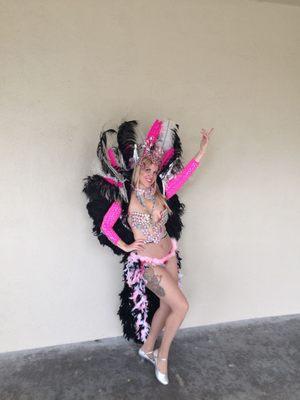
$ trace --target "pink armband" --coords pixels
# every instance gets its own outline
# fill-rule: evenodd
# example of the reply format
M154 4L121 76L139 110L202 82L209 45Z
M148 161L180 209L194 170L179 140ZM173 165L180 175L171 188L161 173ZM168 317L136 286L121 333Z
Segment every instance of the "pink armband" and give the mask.
M110 207L106 213L103 219L101 226L101 230L108 238L111 241L116 245L118 241L120 238L117 234L113 229L113 227L119 217L121 213L121 206L119 202L115 201Z
M167 183L165 192L166 194L166 198L168 199L178 192L178 191L190 177L200 164L195 158L192 158L187 164L177 175L170 179Z

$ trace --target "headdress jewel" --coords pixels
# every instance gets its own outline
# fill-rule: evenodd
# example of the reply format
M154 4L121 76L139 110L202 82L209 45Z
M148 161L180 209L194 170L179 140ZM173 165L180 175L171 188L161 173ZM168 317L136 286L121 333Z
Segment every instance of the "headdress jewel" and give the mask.
M144 160L146 157L151 160L151 162L158 165L160 170L164 165L171 157L174 153L174 148L167 145L166 141L169 141L168 137L172 131L171 129L174 125L173 121L167 120L163 121L155 120L150 129L144 141L144 143L140 144L134 144L133 156L130 161L130 167L133 168L137 165L142 165Z

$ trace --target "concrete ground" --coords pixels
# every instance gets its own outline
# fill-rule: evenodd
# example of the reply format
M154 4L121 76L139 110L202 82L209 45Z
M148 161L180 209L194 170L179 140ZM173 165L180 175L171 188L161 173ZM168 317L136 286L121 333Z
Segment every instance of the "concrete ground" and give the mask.
M0 400L90 400L95 399L116 400L193 399L204 400L300 400L300 314L239 321L179 330L172 344L169 357L169 385L165 386L156 380L152 364L141 360L137 354L139 346L122 338L105 339L75 344L56 346L30 350L4 353L0 354Z

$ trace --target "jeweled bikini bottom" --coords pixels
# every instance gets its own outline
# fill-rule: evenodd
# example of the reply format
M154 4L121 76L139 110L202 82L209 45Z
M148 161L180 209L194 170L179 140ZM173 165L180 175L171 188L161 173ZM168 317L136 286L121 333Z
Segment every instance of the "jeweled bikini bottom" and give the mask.
M177 240L174 238L170 238L172 243L172 246L167 255L161 258L151 257L147 256L143 256L136 253L131 253L130 256L133 260L141 260L144 265L147 264L163 265L164 264L172 257L176 254L177 246L178 248Z

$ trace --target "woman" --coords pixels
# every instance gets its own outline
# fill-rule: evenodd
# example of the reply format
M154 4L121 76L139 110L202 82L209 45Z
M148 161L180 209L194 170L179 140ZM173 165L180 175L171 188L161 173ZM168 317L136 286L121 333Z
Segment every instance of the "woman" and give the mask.
M164 180L163 193L159 190L158 181L158 176L163 167L168 163L168 172L173 171L167 161L171 160L170 143L168 149L160 143L165 143L168 128L163 126L163 121L156 120L148 134L143 147L137 155L132 152L131 165L134 165L131 180L126 220L133 234L133 241L126 243L118 234L114 228L115 223L122 213L122 201L116 199L105 213L101 223L101 232L116 246L124 253L129 253L125 258L125 280L129 287L135 287L130 296L139 312L136 319L135 326L142 326L144 334L142 346L139 350L139 355L154 364L156 377L162 384L168 384L168 356L171 343L187 312L189 304L181 289L180 272L177 250L177 240L169 235L166 226L169 216L173 212L168 204L182 186L197 168L205 152L212 129L208 131L201 129L202 138L199 150L186 166L169 178ZM159 299L159 305L151 319L151 327L147 320L147 306L148 302L144 295L146 288ZM156 339L163 328L164 332L160 347L154 350ZM177 134L173 128L173 147ZM116 164L116 160L111 160L111 165Z

